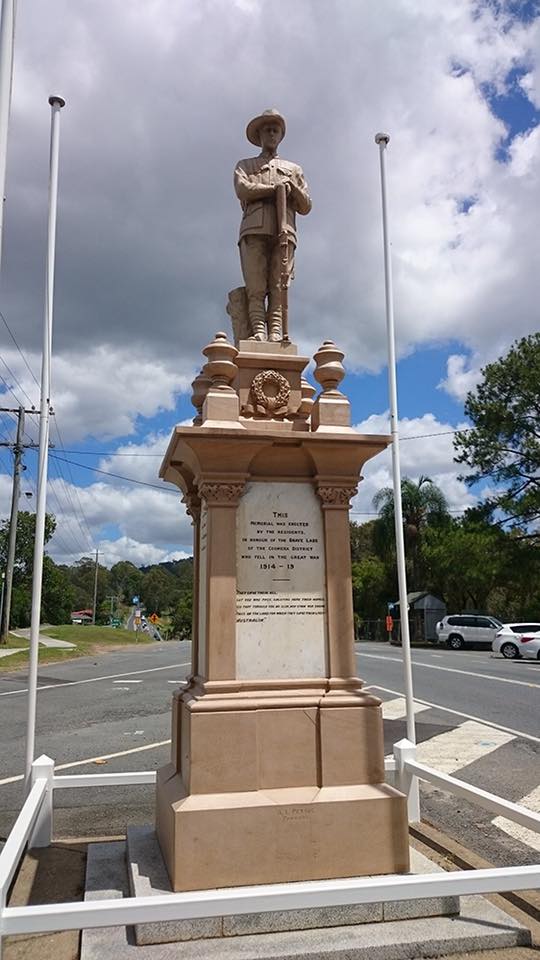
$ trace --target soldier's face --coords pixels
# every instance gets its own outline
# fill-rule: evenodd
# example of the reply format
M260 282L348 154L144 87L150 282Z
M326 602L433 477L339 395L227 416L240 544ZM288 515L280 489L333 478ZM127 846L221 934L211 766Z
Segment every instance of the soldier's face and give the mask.
M280 124L275 122L271 122L263 125L260 129L260 141L263 149L271 150L275 150L280 142L282 137L282 129Z

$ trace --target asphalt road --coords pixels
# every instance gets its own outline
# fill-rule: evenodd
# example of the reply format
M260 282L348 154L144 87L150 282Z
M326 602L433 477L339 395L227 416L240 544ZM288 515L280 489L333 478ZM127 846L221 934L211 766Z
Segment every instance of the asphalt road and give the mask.
M425 649L413 651L417 733L421 760L516 802L533 794L532 806L540 783L540 662L508 662L485 651L454 651ZM68 765L66 772L109 772L119 770L153 770L168 761L171 693L189 672L190 644L164 643L41 667L39 681L36 752L51 755L58 766ZM127 824L153 822L154 797L151 786L125 788L107 787L89 791L61 790L55 796L55 835L74 837L124 834ZM530 847L526 836L509 833L493 822L493 816L428 786L422 788L422 817L496 864L537 862L539 848ZM6 835L21 805L26 713L25 675L0 672L0 719L3 749L0 758L0 836ZM392 744L405 736L401 650L393 646L369 643L357 646L358 673L384 702L386 752L391 754ZM104 756L107 763L95 763Z
M417 702L416 733L420 761L514 802L521 802L533 809L540 810L540 663L536 661L508 661L485 650L450 651L445 648L413 649L413 690ZM421 784L421 817L497 866L537 863L540 852L540 836L494 819L488 812L426 784ZM396 710L404 691L403 670L400 648L385 644L365 643L357 646L358 674L383 702L385 753L390 754L394 743L406 736L405 708Z

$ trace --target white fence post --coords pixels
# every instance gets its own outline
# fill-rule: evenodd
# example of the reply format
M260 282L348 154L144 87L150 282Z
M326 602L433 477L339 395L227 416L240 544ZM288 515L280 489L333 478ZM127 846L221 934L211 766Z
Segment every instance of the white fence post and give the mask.
M39 813L28 843L28 848L40 848L49 846L52 840L53 832L53 795L54 761L45 754L32 762L31 784L35 783L38 778L45 778L47 782L47 787Z
M407 796L408 819L410 823L420 822L420 810L419 782L417 777L408 772L405 765L407 760L416 760L416 746L407 739L404 739L394 744L393 750L396 763L396 787Z

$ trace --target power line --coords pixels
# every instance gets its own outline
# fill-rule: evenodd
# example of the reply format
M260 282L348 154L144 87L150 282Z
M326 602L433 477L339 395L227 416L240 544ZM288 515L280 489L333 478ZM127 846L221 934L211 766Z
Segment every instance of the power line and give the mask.
M57 462L57 471L59 467L65 490L84 540L86 540L93 550L94 548L94 540L87 520L81 502L78 489L74 481L70 464L67 462L67 469L70 479L64 478L62 466L61 468ZM64 448L61 433L55 417L53 421L62 452L64 452ZM72 494L72 490L75 495L78 506L78 513ZM79 517L79 513L86 529L84 530Z
M20 355L23 360L35 383L39 390L40 386L37 379L21 349L3 313L0 310L0 318L3 322Z
M0 359L6 368L8 372L14 381L25 396L31 406L35 408L35 405L22 385L5 360L1 355ZM24 404L21 405L24 406Z
M86 470L114 478L156 489L163 492L163 491L177 495L178 495L177 491L171 490L169 488L145 481L138 480L134 478L121 475L83 464L60 457L56 454L49 454L53 459L62 461Z

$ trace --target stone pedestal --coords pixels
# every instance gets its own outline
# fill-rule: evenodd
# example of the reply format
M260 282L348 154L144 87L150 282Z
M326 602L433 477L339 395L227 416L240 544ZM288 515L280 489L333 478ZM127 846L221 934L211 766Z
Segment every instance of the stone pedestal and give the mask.
M186 689L173 696L171 763L157 773L157 833L174 891L407 871L409 864L405 797L384 783L382 720L379 699L365 693L355 671L348 510L365 462L388 445L388 436L359 436L350 426L349 400L336 389L342 377L341 353L329 342L318 351L316 377L323 389L313 404L313 390L301 376L308 359L297 356L296 347L244 341L238 354L220 333L204 352L210 360L203 369L208 398L201 397L201 376L195 384L199 425L175 428L160 475L180 486L195 527L193 672Z

